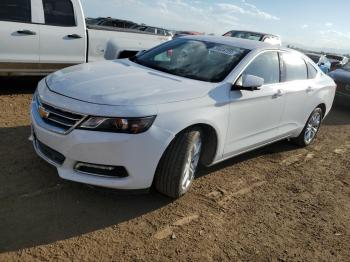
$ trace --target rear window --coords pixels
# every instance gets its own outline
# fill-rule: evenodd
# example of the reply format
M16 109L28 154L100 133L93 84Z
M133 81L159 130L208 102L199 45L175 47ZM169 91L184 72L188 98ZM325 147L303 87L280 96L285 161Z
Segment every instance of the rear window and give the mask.
M74 26L76 25L73 5L72 4L70 0L43 0L44 10L45 20L45 24L49 25L62 26Z
M262 34L255 33L249 32L233 31L230 32L232 38L233 37L240 38L244 39L248 39L251 40L260 41L263 36ZM225 36L228 36L226 33Z
M5 21L22 22L27 23L31 22L31 1L29 0L1 0L0 3L0 20Z
M281 53L282 63L283 61L284 69L283 71L284 79L282 80L286 81L303 80L308 79L308 75L306 63L305 62L302 58L295 54L291 53Z

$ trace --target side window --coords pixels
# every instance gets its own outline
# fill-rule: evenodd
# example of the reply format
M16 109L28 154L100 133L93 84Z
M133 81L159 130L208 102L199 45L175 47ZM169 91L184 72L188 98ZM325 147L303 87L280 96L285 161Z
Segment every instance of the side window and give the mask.
M149 28L146 28L145 32L149 32L155 34L156 33L156 29L151 27L147 27Z
M312 79L316 78L316 77L318 73L318 72L314 66L309 63L307 63L308 73L308 79Z
M102 26L106 26L113 27L114 26L114 22L109 20L107 21L103 21L105 22L101 23Z
M166 35L165 30L161 29L157 29L157 35Z
M265 52L254 59L252 63L247 67L243 73L260 77L264 79L264 84L270 84L279 83L280 81L280 67L279 58L277 52Z
M0 20L3 21L23 22L26 23L31 22L31 1L29 0L1 0L0 3Z
M308 79L307 67L305 62L303 59L292 53L281 53L281 57L283 62L284 68L283 72L284 78L283 80L286 81L303 80Z
M73 5L72 4L70 0L43 0L44 11L45 19L45 25L65 26L69 27L70 26L76 26L74 11Z

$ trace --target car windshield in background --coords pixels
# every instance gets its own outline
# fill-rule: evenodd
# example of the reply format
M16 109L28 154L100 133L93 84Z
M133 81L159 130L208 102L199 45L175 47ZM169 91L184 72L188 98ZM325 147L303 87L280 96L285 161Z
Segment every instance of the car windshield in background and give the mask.
M148 67L171 74L183 77L209 82L219 82L223 80L250 50L222 44L188 39L179 38L168 42L138 56L131 58L131 60L144 66Z
M330 59L337 61L342 61L343 59L343 57L334 55L326 55L327 58Z
M252 40L259 41L261 40L262 36L263 35L249 32L243 32L235 31L233 32L232 32L231 36L234 37L239 38Z

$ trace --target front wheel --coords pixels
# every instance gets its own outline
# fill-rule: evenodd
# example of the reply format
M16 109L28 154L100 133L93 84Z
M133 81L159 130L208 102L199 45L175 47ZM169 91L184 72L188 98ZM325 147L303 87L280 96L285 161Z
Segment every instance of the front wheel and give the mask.
M154 185L159 192L172 198L177 198L185 194L189 189L195 176L201 154L202 146L202 132L200 128L194 127L186 130L179 134L171 143L160 160L155 176Z
M311 114L303 130L300 135L296 138L294 140L297 144L303 147L310 145L315 139L320 128L323 116L323 112L321 108L317 107Z

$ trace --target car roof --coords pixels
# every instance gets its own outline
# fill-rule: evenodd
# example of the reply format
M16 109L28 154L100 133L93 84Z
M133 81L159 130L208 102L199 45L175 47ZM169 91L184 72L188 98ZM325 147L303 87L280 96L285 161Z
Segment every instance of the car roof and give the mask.
M183 38L196 40L203 41L212 42L221 44L230 45L236 47L252 50L255 49L268 49L270 48L282 50L281 48L270 44L265 42L251 40L238 38L219 36L202 36L192 35L190 36L184 36Z

